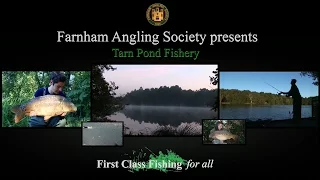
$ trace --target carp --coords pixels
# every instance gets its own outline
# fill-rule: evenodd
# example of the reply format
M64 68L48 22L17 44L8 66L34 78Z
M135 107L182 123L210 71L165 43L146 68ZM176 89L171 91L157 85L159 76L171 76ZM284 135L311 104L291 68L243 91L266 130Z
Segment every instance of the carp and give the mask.
M218 140L223 141L231 139L235 140L239 137L238 136L233 134L228 131L224 130L220 130L218 131L214 131L210 133L209 138L215 139Z
M47 121L52 117L61 115L64 116L68 113L71 112L76 112L77 108L72 102L68 100L64 97L59 95L44 95L46 96L41 96L34 98L25 104L13 106L11 109L12 112L15 113L15 123L17 123L26 116L44 116L44 120Z

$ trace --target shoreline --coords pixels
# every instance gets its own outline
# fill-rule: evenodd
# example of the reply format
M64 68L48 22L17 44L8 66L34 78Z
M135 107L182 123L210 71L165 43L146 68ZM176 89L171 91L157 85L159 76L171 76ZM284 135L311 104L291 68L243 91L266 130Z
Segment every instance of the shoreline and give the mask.
M301 127L312 128L317 128L319 124L318 123L318 119L311 117L309 118L302 118L298 121L296 121L296 122L291 119L275 120L260 120L254 121L248 120L247 119L245 124L246 128L259 128L274 127L285 128L290 127L297 128ZM107 119L109 118L103 118L105 119L101 119L100 122L116 122L118 121Z

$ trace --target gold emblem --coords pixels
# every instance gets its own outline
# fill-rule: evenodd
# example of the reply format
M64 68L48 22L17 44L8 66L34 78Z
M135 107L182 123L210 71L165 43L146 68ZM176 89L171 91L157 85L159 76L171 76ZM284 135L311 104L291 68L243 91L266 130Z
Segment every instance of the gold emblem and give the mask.
M156 3L149 6L146 13L146 17L149 23L155 26L159 26L163 25L167 22L169 17L169 12L165 5L158 3Z

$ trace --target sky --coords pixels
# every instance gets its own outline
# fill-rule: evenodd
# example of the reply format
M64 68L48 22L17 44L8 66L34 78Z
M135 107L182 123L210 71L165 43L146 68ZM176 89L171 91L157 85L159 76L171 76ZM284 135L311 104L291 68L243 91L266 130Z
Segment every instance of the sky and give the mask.
M229 89L249 90L252 91L261 92L274 93L275 94L279 92L275 89L285 92L289 92L291 85L291 79L296 79L297 83L296 84L299 89L300 93L302 97L318 96L318 87L312 84L313 80L311 77L305 76L301 76L299 72L220 72L220 88Z
M114 71L107 71L103 74L107 82L114 81L117 86L119 86L119 90L116 90L117 95L124 95L129 92L135 89L139 89L141 86L143 89L150 88L158 88L161 86L168 86L168 87L177 85L184 89L198 90L202 88L211 89L217 88L217 86L213 86L210 82L209 76L213 76L212 71L216 70L217 65L111 65L118 69Z

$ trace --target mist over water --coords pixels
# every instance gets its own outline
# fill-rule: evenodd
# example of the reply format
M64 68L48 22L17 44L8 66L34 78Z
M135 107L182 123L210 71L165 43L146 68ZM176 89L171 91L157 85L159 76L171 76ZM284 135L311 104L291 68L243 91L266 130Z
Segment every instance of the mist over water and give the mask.
M198 135L201 135L201 127L202 119L210 119L217 118L217 112L212 111L211 108L205 107L194 107L172 106L144 106L128 105L125 109L109 117L111 120L120 121L124 121L125 127L130 128L126 130L126 134L136 134L141 133L144 135L150 135L153 131L162 126L173 127L179 131L179 129L183 129L186 125L190 125L194 128Z

